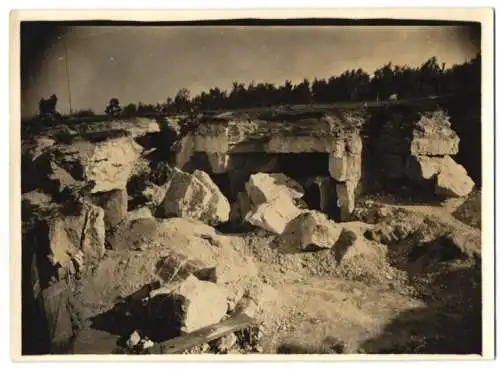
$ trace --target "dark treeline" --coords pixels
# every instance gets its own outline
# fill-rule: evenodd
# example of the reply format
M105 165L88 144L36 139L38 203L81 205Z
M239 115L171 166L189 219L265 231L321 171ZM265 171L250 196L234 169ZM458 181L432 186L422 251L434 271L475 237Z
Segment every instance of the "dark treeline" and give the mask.
M153 104L133 103L120 107L117 97L112 99L105 112L109 115L120 115L125 116L184 113L194 111L255 108L282 105L311 104L325 104L342 102L385 101L392 95L397 95L397 99L409 99L461 93L480 93L481 74L481 61L479 53L475 58L463 64L447 67L445 63L439 63L436 57L431 57L418 67L399 66L388 63L375 71L372 77L362 69L348 70L339 75L324 79L304 80L296 85L287 80L280 86L269 83L245 83L234 82L230 91L222 90L217 86L192 97L188 89L182 89L173 97L168 97L164 103Z

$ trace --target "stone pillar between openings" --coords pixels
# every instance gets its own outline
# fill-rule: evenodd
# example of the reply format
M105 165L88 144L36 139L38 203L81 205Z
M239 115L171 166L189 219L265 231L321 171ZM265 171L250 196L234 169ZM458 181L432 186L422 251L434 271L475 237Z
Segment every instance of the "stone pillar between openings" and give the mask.
M361 190L360 182L362 175L362 155L363 145L361 137L357 134L351 134L351 135L335 139L332 144L332 149L329 156L329 172L331 176L336 182L336 190L338 205L340 209L340 220L345 221L349 220L351 214L354 209L356 196Z

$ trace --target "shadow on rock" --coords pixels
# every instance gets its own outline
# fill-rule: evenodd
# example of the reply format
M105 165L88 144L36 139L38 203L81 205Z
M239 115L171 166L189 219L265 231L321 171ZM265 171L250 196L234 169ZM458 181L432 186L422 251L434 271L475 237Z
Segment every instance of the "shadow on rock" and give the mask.
M140 332L142 336L146 336L155 341L164 341L177 336L181 334L176 323L175 306L175 302L166 295L159 295L149 299L149 292L159 287L159 283L153 283L145 286L116 304L109 310L92 318L91 328L104 331L114 335L121 336L117 343L122 348L132 332L136 330Z

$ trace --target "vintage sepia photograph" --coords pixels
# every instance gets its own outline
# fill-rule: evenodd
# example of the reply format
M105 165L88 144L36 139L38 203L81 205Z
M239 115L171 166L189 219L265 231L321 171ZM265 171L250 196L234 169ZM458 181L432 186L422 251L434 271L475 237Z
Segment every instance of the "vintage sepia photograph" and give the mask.
M494 336L485 332L485 312L491 315L493 295L484 296L484 254L493 269L493 229L489 229L487 246L483 227L492 206L491 188L493 165L484 163L485 133L492 138L492 94L484 92L485 73L492 73L492 47L485 49L485 38L492 39L492 10L480 12L488 21L424 17L402 17L352 18L329 13L329 18L235 17L229 19L155 20L95 18L71 19L18 18L19 90L18 123L19 195L14 204L20 208L18 257L19 280L11 280L19 289L19 356L99 355L127 356L211 355L240 357L314 355L336 358L347 355L484 355Z

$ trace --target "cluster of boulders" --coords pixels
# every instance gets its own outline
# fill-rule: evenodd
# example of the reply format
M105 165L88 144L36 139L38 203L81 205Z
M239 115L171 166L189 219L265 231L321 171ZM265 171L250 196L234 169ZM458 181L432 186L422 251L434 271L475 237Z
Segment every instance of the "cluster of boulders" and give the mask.
M451 156L458 154L460 138L452 128L448 117L441 109L417 116L405 112L391 114L391 119L383 125L381 134L376 140L374 159L380 166L383 179L388 181L404 178L413 184L422 188L427 188L436 195L442 197L462 197L468 195L474 187L474 182L468 175L464 167L454 161Z

